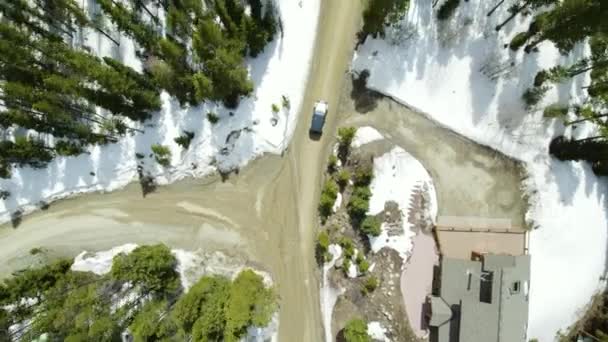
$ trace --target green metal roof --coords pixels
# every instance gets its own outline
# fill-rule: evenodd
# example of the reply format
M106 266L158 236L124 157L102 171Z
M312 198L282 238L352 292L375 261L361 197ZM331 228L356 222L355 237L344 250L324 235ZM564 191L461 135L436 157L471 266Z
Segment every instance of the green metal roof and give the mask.
M441 280L440 295L453 318L446 324L430 326L437 326L437 342L511 342L526 341L526 335L528 315L528 292L530 269L530 255L516 256L488 254L484 256L483 262L477 261L443 258L441 265ZM440 313L443 312L438 303L435 303ZM431 306L434 311L433 300L431 297ZM435 322L431 315L431 322Z

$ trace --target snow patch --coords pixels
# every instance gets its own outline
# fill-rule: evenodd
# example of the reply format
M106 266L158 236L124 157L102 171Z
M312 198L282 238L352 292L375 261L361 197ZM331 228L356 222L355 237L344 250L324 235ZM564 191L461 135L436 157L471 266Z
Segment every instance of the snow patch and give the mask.
M368 38L356 53L353 63L354 70L370 70L369 87L429 114L433 119L463 135L523 161L529 174L525 184L531 205L526 218L536 228L530 235L531 271L528 337L546 341L553 341L557 331L565 328L575 321L593 293L605 284L599 280L605 269L608 219L605 205L608 187L594 175L587 164L576 162L559 162L547 154L547 147L553 137L560 134L586 136L592 134L588 125L581 125L573 132L558 120L544 119L540 110L527 111L522 105L521 94L530 86L537 71L561 63L569 64L590 52L587 44L579 44L570 56L562 56L550 42L540 43L538 53L527 55L522 51L513 52L503 47L517 33L527 30L531 17L519 16L499 32L494 31L496 24L508 17L508 5L501 6L490 18L485 14L495 5L495 1L475 0L460 3L454 18L440 24L435 17L431 0L413 0L403 24L388 31L386 40ZM582 87L589 83L589 75L581 75L553 88L541 104L581 102L585 97Z
M429 188L430 197L429 212L427 216L434 220L437 214L437 200L432 180L427 171L418 160L400 147L395 147L390 151L374 160L374 178L370 187L372 194L369 206L369 215L375 215L383 211L387 201L392 201L397 203L401 211L401 228L399 233L391 232L387 223L381 224L381 233L378 237L369 236L372 251L376 253L385 247L391 248L398 252L402 259L406 261L412 247L412 239L416 233L412 230L412 226L407 217L410 199L416 191L420 191L425 186Z
M378 132L375 128L368 126L358 127L355 137L350 145L356 148L369 143L380 140L384 139L381 133Z
M256 91L248 98L244 99L236 110L225 109L221 104L207 103L199 106L182 108L177 101L165 93L161 94L162 108L144 123L129 123L136 128L143 129L145 133L125 136L118 143L91 147L88 153L73 157L57 157L45 169L35 169L28 167L15 167L11 179L0 179L0 188L11 193L10 199L0 202L0 222L8 222L15 213L26 214L49 202L82 193L116 190L139 178L138 168L142 168L142 175L151 177L156 184L166 184L188 177L201 177L218 169L226 171L241 167L251 160L265 153L281 153L286 147L293 134L302 102L314 46L320 4L319 0L300 1L278 0L276 4L282 23L282 30L257 58L245 61ZM133 40L116 32L107 19L109 33L121 42L119 47L96 31L86 29L83 38L84 44L100 57L107 56L118 58L136 70L142 71L142 62L135 56L136 46ZM171 166L167 168L158 165L150 155L152 144L163 144L171 150ZM195 137L186 151L173 140L185 130L195 132ZM277 113L272 113L272 104L282 104L282 96L286 96L290 102L289 108L283 108ZM219 122L213 126L206 118L208 111L218 114ZM165 22L165 13L159 9L160 22ZM136 152L145 157L140 160L135 157Z
M382 326L380 322L374 321L367 323L367 334L374 340L378 341L389 342L390 340L386 335L387 329Z
M338 191L336 199L332 208L332 211L335 212L339 209L342 203L342 194L339 192Z
M334 289L329 282L328 275L329 270L334 267L336 262L342 255L342 248L337 244L332 244L327 248L332 256L331 260L323 265L322 276L322 285L320 291L320 302L325 335L325 342L331 342L333 341L331 325L334 306L339 296L345 292L345 289Z
M111 248L110 250L97 252L92 254L86 251L82 252L76 256L72 265L71 269L75 271L90 272L94 273L98 275L103 275L111 271L112 261L115 256L121 253L129 254L131 252L138 246L131 243Z
M349 265L348 271L347 272L347 276L350 278L356 278L358 275L357 266L355 263L351 262Z

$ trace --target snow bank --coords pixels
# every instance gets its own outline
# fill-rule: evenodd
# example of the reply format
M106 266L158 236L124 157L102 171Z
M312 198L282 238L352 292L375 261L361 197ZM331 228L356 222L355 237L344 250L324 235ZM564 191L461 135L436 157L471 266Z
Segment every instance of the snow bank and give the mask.
M364 126L358 128L351 144L352 147L356 148L361 146L375 141L384 139L381 133L378 132L375 128L368 126Z
M121 253L129 254L138 246L135 244L126 244L124 245L118 246L106 251L102 251L91 254L85 250L76 256L72 265L71 269L75 271L90 272L101 275L105 274L111 271L113 257Z
M329 282L328 275L329 270L334 267L336 262L342 255L342 247L336 244L331 244L328 249L332 256L331 260L323 265L322 276L322 285L320 291L320 303L325 335L325 342L331 342L333 341L331 325L334 306L339 296L344 293L345 289L334 289Z
M370 201L368 214L375 215L383 211L387 201L392 201L397 203L401 211L401 228L399 232L391 232L388 224L383 223L381 233L378 237L369 236L371 248L374 254L385 247L395 249L405 262L412 247L412 239L416 234L412 229L412 224L408 221L407 210L410 205L410 200L412 196L426 185L430 194L430 211L428 215L434 220L437 214L437 201L432 179L420 162L400 147L396 147L387 153L374 159L374 178L370 187L372 194Z
M599 278L605 271L607 231L605 201L607 190L585 163L560 162L547 155L548 144L553 137L562 133L584 136L590 134L588 126L579 125L574 132L565 129L559 121L543 119L541 111L526 112L520 99L522 93L532 84L536 71L552 66L559 62L572 62L576 57L562 57L550 43L540 44L538 53L526 55L521 51L514 53L504 47L516 33L527 29L530 18L519 16L498 33L493 28L508 16L509 1L490 17L485 15L497 2L478 0L461 2L454 18L439 25L431 8L432 1L413 0L405 22L396 30L389 30L386 40L369 39L361 46L354 59L353 69L371 71L368 86L427 113L442 124L472 139L523 161L530 175L525 183L531 204L526 218L539 229L532 232L530 242L532 261L528 335L541 341L551 341L559 329L565 328L576 319L577 310L581 309L599 287ZM581 89L589 81L586 74L551 89L542 104L580 102L583 96ZM588 46L578 45L572 55L580 56L588 52Z
M358 275L357 265L356 264L351 262L349 265L349 267L347 273L348 278L356 278Z
M372 321L367 324L367 333L373 340L378 341L389 342L390 340L386 335L386 328L383 327L380 322Z
M332 211L335 212L339 209L342 203L342 194L339 192L338 191L336 199L332 208Z
M187 177L198 177L209 174L217 169L228 170L244 166L247 162L264 153L280 153L285 149L293 133L302 101L314 45L320 0L297 1L278 0L276 4L283 22L283 29L258 57L247 61L248 70L255 85L255 92L249 99L244 99L236 110L229 110L218 104L206 104L195 107L180 108L179 104L166 93L161 94L162 109L144 124L132 123L136 128L145 129L145 133L126 136L117 143L89 148L89 153L74 157L58 157L43 169L15 168L11 179L0 179L0 188L11 193L10 198L0 202L0 222L9 221L12 213L20 210L24 213L34 210L44 202L48 202L80 193L99 191L110 191L123 187L138 178L137 166L143 167L144 174L152 176L157 184L165 184ZM111 56L138 70L142 69L141 61L135 57L135 45L132 40L113 32L120 42L119 47L95 31L87 29L83 38L86 46L100 56ZM170 167L164 169L150 157L152 143L169 146L172 154ZM196 134L188 150L184 150L173 141L186 130ZM274 115L271 109L272 104L281 105L283 95L290 100L290 108L284 108ZM205 118L209 111L216 113L220 119L214 126ZM141 161L135 158L137 152L146 157ZM92 14L99 9L86 9Z

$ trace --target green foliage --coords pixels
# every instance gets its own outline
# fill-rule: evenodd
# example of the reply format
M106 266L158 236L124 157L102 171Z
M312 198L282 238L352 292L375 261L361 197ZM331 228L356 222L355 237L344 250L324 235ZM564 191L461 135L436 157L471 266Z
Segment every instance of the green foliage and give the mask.
M356 168L354 174L353 181L356 186L368 186L371 182L373 178L373 165L370 163L362 163Z
M41 298L47 290L51 289L69 270L72 264L71 260L61 259L41 268L27 269L16 274L11 278L5 279L5 294L0 297L4 297L4 301L0 304L9 304L17 301L21 298Z
M318 210L322 220L324 220L331 215L334 203L335 203L339 189L338 186L333 179L328 179L325 183L320 198L320 202Z
M174 141L185 149L188 149L192 140L194 137L194 132L187 131L183 131L184 134L174 139Z
M180 290L179 276L175 269L177 261L167 246L161 244L148 246L139 246L128 254L121 253L114 257L111 272L112 278L120 281L129 282L140 287L147 292L152 292L162 297L176 292Z
M363 18L364 22L362 32L363 30L363 38L371 34L374 38L378 35L384 36L384 27L389 24L394 24L404 17L407 12L409 5L409 0L370 0L363 14Z
M1 308L0 309L0 340L5 341L10 341L11 339L9 333L9 328L11 324L10 315L5 309Z
M225 310L230 294L230 289L231 283L229 279L219 276L205 276L198 281L177 303L174 310L174 314L182 329L188 333L192 333L193 340L198 341L215 341L219 340L223 337L226 324L226 314Z
M344 169L343 168L336 176L336 181L339 186L343 189L347 186L349 181L351 177L351 173L348 170Z
M12 164L16 164L20 166L28 165L34 168L39 168L43 167L53 159L53 153L45 147L44 142L39 140L22 137L17 137L13 143L11 140L0 141L0 177L5 178L9 178L11 175Z
M371 192L367 186L356 186L354 189L349 201L347 208L349 214L353 220L358 221L363 220L366 216L367 212L369 208L369 200L371 197Z
M342 236L339 241L339 245L343 248L344 258L350 260L354 256L355 250L354 251L355 246L353 242L350 238L343 236Z
M526 44L525 43L529 40L529 34L526 32L520 32L513 37L509 44L509 48L514 51L516 51Z
M447 0L442 4L437 12L437 18L440 20L446 20L453 16L454 13L458 7L460 3L460 0Z
M375 236L379 236L381 232L381 224L380 220L373 216L367 216L363 221L361 224L360 228L363 233L367 235Z
M42 253L44 250L43 249L39 247L35 247L35 248L30 249L29 254L32 255L36 255Z
M337 161L338 161L337 157L333 154L332 153L329 157L328 162L328 166L327 166L329 174L330 173L334 173L337 169Z
M532 27L529 31L535 34L535 38L529 47L533 47L544 40L550 40L564 53L571 51L577 42L581 41L597 33L606 33L608 30L605 25L604 16L608 13L606 9L602 7L601 1L589 1L567 0L565 1L560 1L549 11L538 15L535 19L538 23L532 32Z
M566 116L568 112L568 107L566 107L556 104L552 104L544 109L543 114L544 117L549 118L555 118L562 117L562 118Z
M133 336L135 342L158 341L170 339L178 333L178 326L172 315L169 314L170 306L165 300L152 300L143 305L140 311L135 316L129 328L129 329Z
M274 292L270 289L265 288L262 277L251 270L245 270L240 273L234 281L230 290L230 297L227 303L226 312L226 329L224 335L224 341L238 341L246 332L246 328L252 325L259 326L265 326L270 322L272 314L276 309Z
M374 276L371 276L367 277L363 285L363 289L362 290L364 294L375 291L379 284L378 278Z
M276 114L277 113L281 110L280 109L278 105L273 103L271 106L272 112Z
M207 115L207 119L210 123L214 125L215 124L218 122L219 122L219 116L213 112L208 112Z
M151 145L151 149L154 155L156 162L165 167L168 167L170 164L171 156L171 152L169 148L167 146L158 144Z
M31 330L32 336L38 336L44 333L48 334L51 340L74 341L90 340L99 341L112 341L118 339L121 329L117 317L113 315L110 308L111 300L98 285L99 276L91 273L75 272L67 272L64 277L58 279L57 283L47 292L39 310L32 324Z
M359 254L358 253L357 260L357 266L360 274L361 273L366 273L369 269L370 265L368 261L363 258L359 258Z
M247 71L243 66L244 60L237 50L232 50L223 47L216 49L214 56L210 59L205 61L204 69L214 87L214 92L211 97L211 100L222 100L227 107L232 108L236 107L241 96L248 96L253 90L253 84L249 78Z
M356 134L357 128L355 127L350 126L348 127L340 127L338 130L338 141L342 144L347 145L349 146L354 138Z
M266 326L276 310L276 297L272 288L265 288L262 277L249 270L241 272L233 282L223 276L205 276L190 288L189 292L176 299L172 284L178 284L175 261L166 247L162 245L139 247L128 255L120 254L113 261L111 276L100 276L90 272L70 271L71 261L61 260L38 269L30 269L17 274L0 284L0 338L4 337L8 326L17 322L31 321L29 329L24 330L22 340L33 340L45 332L51 341L120 341L120 333L129 328L136 341L240 341L249 326ZM116 310L112 308L118 296L130 296L137 294ZM124 292L117 281L132 283L131 292ZM9 315L2 307L9 304L17 304ZM22 300L25 298L38 298L33 304ZM160 291L171 296L158 296Z
M545 83L546 82L550 80L550 75L548 71L546 70L542 70L536 73L534 80L534 86L537 87L543 86Z
M348 275L349 270L351 265L351 263L350 259L345 259L347 258L343 259L342 267L341 268L344 274L344 275Z
M247 0L254 9L250 15L245 12L243 3L232 0L215 0L203 6L201 1L188 0L161 3L166 13L167 34L163 36L158 30L159 20L147 7L150 3L139 1L122 2L111 0L96 1L103 12L90 20L77 2L70 0L28 2L17 0L2 5L2 22L0 26L0 54L3 58L0 74L3 108L0 112L0 127L34 131L41 140L19 145L4 138L0 142L0 177L10 177L12 165L42 167L57 155L73 156L84 152L87 145L114 142L122 135L135 129L128 127L124 118L141 121L149 118L152 112L160 109L160 91L165 90L184 104L196 105L205 101L223 101L227 106L236 107L241 97L250 95L253 89L244 61L246 55L256 56L275 37L278 25L277 11L272 4L262 6L260 0ZM117 45L120 44L106 30L105 19L113 23L120 33L133 38L142 49L136 53L142 60L144 72L140 73L112 58L98 58L85 49L76 48L72 43L73 33L83 29L95 30ZM192 50L183 42L192 42ZM54 145L45 143L55 141Z
M549 86L543 86L539 87L532 87L527 89L522 96L522 99L527 109L534 107L544 96L549 89Z
M355 127L342 127L338 129L338 140L339 144L338 149L338 156L343 162L347 162L346 161L350 152L350 149L352 141L353 140L357 130Z
M371 342L371 339L367 333L367 323L361 319L353 319L349 320L344 328L343 334L346 342Z
M84 147L78 143L69 141L61 140L60 140L55 143L55 147L54 147L57 155L66 156L75 156L80 154L84 151Z
M329 234L325 231L321 231L317 236L317 248L318 254L322 257L323 261L327 261L330 257L329 250L330 241Z

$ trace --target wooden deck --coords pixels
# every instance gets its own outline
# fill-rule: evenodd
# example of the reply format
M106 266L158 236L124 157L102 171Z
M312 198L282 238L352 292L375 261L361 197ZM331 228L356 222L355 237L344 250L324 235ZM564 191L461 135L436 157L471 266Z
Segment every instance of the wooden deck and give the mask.
M509 219L493 219L474 217L464 217L442 216L438 218L436 226L436 232L441 254L444 256L465 259L470 259L474 253L484 254L485 253L519 255L527 254L528 250L528 235L526 230L521 227L513 227Z

